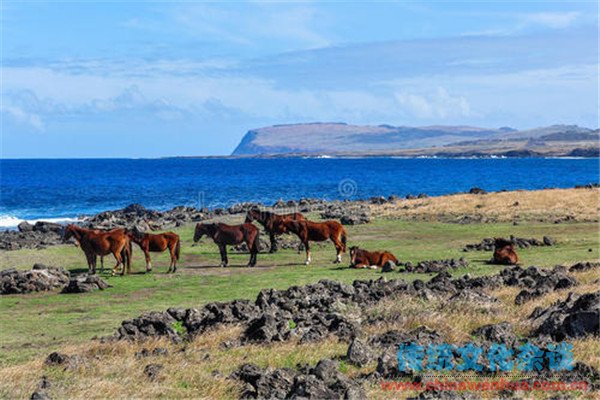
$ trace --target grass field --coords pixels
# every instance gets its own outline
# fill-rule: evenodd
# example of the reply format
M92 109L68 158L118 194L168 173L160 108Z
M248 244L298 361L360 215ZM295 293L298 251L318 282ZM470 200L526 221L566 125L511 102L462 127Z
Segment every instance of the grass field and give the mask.
M275 254L259 254L257 268L246 269L248 255L230 253L230 268L218 268L219 256L217 248L205 238L198 246L192 246L193 226L185 226L176 230L182 237L182 256L178 273L166 275L167 254L153 255L154 272L145 274L142 253L134 247L133 274L127 277L103 275L113 287L105 291L76 295L41 293L0 297L0 372L5 379L0 384L0 397L27 397L35 387L42 370L58 383L54 389L59 397L155 396L180 397L205 395L235 397L235 388L231 382L210 376L212 370L230 371L248 358L260 365L293 366L297 363L315 362L324 357L344 354L347 346L334 340L303 346L288 343L274 347L247 346L226 351L218 347L218 343L237 334L235 327L223 329L190 344L190 358L176 359L166 367L170 371L168 379L141 391L139 383L144 379L133 354L141 345L118 344L104 345L89 339L112 334L124 319L135 317L146 311L161 310L174 306L198 307L208 302L241 298L254 299L260 289L311 283L326 278L349 282L358 279L377 279L382 275L379 271L347 269L348 255L341 266L332 264L335 253L332 245L314 248L312 266L303 266L304 255L286 249ZM486 252L463 252L462 247L486 237L511 235L540 238L546 234L558 240L556 246L519 250L522 265L547 267L600 258L599 224L594 222L510 224L453 224L434 222L409 222L396 219L379 218L370 224L348 227L349 245L390 250L402 261L413 261L465 257L471 264L452 273L478 275L495 273L503 268L484 264L491 256ZM74 272L86 271L85 260L80 249L70 246L57 246L41 250L22 250L0 253L0 270L10 267L29 268L36 262L64 267ZM101 354L106 360L80 372L49 371L42 366L43 360L51 351L84 352L89 355ZM429 275L392 273L385 278L430 279ZM206 351L213 357L200 368L195 364ZM127 372L128 365L138 371L125 378L118 374ZM516 293L503 293L508 305ZM592 283L593 275L586 274L583 280ZM159 342L149 346L173 346ZM596 341L579 346L598 346ZM107 257L106 266L112 266L113 260ZM185 363L184 368L177 368L177 363ZM93 392L88 385L96 385Z

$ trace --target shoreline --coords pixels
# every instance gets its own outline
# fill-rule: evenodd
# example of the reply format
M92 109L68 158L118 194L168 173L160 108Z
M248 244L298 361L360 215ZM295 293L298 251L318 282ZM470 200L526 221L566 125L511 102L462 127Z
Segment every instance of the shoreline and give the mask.
M318 202L326 204L335 204L341 202L353 204L363 204L374 200L383 198L406 199L416 198L418 196L424 196L430 198L435 198L465 194L489 194L505 192L530 191L561 189L580 189L600 187L599 183L587 183L565 188L555 187L539 189L506 189L495 191L490 191L477 187L470 188L470 191L458 192L454 192L437 195L431 195L424 193L413 195L399 196L395 194L371 196L371 197L355 199L338 199L328 200L316 198L286 199L288 200L280 199L270 205L261 202L249 201L244 201L229 205L229 209L243 208L249 204L255 205L265 208L275 208L278 203L288 203L292 202L299 203L303 200L311 202ZM139 203L132 203L122 208L112 207L112 208L88 214L80 214L73 216L22 218L7 214L0 214L0 232L14 231L18 231L18 225L24 222L33 225L39 222L63 225L70 223L83 224L90 220L95 218L104 213L115 213L133 205L139 205ZM181 204L164 208L148 208L142 204L141 206L146 210L161 213L167 213L176 209L186 208L191 209L202 210L192 206L181 205ZM221 208L216 208L204 207L209 212L215 212Z
M149 157L80 157L66 158L62 157L50 158L12 157L3 158L0 162L9 161L36 161L53 160L57 161L64 160L159 160L186 159L215 159L234 160L257 159L368 159L438 159L442 160L479 159L532 159L583 160L596 159L600 160L600 156L592 156L588 157L584 156L552 155L528 156L484 155L411 155L389 154L338 154L334 153L330 154L324 153L291 153L289 154L269 154L247 155L180 155Z

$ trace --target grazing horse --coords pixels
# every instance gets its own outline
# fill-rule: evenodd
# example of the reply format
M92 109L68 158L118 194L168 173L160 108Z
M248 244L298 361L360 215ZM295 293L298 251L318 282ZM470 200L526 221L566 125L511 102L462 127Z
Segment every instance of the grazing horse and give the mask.
M102 255L100 255L100 259L101 267L100 272L103 273L104 271L104 261L103 263L104 256ZM100 233L107 232L107 231L95 229L92 230L94 233ZM75 237L75 245L76 247L80 247L81 244L80 243ZM124 230L120 228L116 228L118 229L113 229L116 230Z
M112 253L115 258L117 263L113 269L113 275L117 272L119 266L122 266L121 276L125 274L126 267L128 273L130 272L131 254L131 242L126 234L124 229L115 229L107 232L96 230L87 229L70 224L65 229L63 238L65 241L73 237L86 255L89 270L92 274L96 274L96 263L98 255L103 256Z
M293 220L282 220L277 223L277 229L285 233L292 232L298 236L305 248L307 257L305 265L309 265L311 261L311 254L309 245L309 241L323 241L330 240L334 243L336 250L336 258L333 263L341 263L341 253L346 251L346 241L347 237L346 232L342 225L336 221L313 222L306 220L297 221Z
M515 265L519 262L519 258L514 248L514 244L509 240L501 238L495 238L495 248L491 262L493 264L511 265Z
M150 252L163 252L168 248L170 253L171 259L168 271L166 272L176 272L176 265L180 255L180 236L172 232L166 232L159 234L152 234L141 232L136 229L132 230L128 230L127 234L131 241L137 244L144 253L146 262L146 271L149 272L152 270Z
M222 223L212 223L204 224L198 223L196 226L193 240L197 243L204 234L212 238L219 248L221 257L221 266L226 267L228 263L226 245L236 245L245 242L250 252L250 259L247 267L254 267L256 264L257 254L259 251L259 231L257 227L250 223L238 225L229 225Z
M395 266L398 262L397 258L391 253L387 251L379 252L370 252L355 246L350 248L351 268L370 268L374 269L378 267L382 267L388 263L391 263Z
M293 220L298 221L305 220L305 218L302 214L297 212L293 213L279 215L268 211L262 211L257 207L249 210L246 215L245 223L249 223L256 221L261 224L269 235L270 241L270 253L273 253L277 251L277 245L276 236L284 233L278 229L280 220Z

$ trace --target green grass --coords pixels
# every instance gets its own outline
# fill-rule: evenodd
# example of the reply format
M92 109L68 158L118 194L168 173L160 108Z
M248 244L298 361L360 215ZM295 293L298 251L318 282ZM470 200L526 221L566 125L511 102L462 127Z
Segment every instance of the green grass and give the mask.
M133 274L126 277L103 275L113 288L88 294L66 295L53 293L1 296L0 304L0 366L22 363L35 357L43 357L64 345L85 342L93 337L111 335L124 319L132 318L146 311L161 310L174 306L197 307L212 301L224 301L238 298L253 299L262 288L283 288L315 282L324 277L350 283L356 279L378 279L381 275L380 271L347 269L348 255L341 266L332 264L335 254L332 244L313 248L313 264L308 267L303 266L304 255L290 250L281 251L275 254L259 254L257 267L252 269L245 268L249 255L230 253L230 267L224 269L216 267L220 261L217 247L205 237L199 246L192 246L193 226L176 229L182 238L182 257L177 274L166 274L168 259L166 254L153 254L153 272L146 275L142 253L134 246ZM535 265L544 267L599 259L598 224L592 223L511 225L507 224L475 224L469 225L379 220L369 224L348 228L349 245L359 245L368 249L384 249L392 251L401 261L417 262L421 260L466 257L471 266L454 271L455 275L465 274L478 275L494 273L503 268L484 264L491 254L484 252L462 252L462 246L479 241L484 237L513 235L539 238L548 234L558 240L558 246L533 248L519 251L523 266ZM64 267L75 272L88 270L81 250L73 246L58 246L40 250L22 250L0 253L0 269L11 267L29 268L36 262ZM429 279L429 275L389 273L386 278ZM106 257L107 273L114 262L110 257Z

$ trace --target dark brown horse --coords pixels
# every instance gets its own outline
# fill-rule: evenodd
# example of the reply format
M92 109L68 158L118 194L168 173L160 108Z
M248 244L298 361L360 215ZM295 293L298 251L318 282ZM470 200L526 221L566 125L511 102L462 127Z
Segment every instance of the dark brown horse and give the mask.
M95 230L87 229L71 224L66 227L63 238L65 241L73 237L79 244L86 256L90 273L96 274L96 267L97 255L101 256L113 254L117 263L113 269L113 275L117 272L119 266L122 266L121 274L124 275L127 267L127 273L130 273L131 253L131 243L124 229L116 229L106 232Z
M359 248L355 246L350 248L351 266L353 268L373 268L382 267L388 263L391 263L395 266L398 262L397 258L391 253L387 251L377 252L371 252Z
M277 223L277 229L285 233L292 232L298 236L305 248L307 257L306 261L306 265L310 264L311 260L311 254L309 245L309 241L323 241L330 240L334 243L336 250L336 258L333 263L341 263L341 253L346 251L346 241L347 237L346 232L342 225L336 221L313 222L306 220L297 221L291 220L284 220Z
M491 262L492 264L511 265L515 265L519 262L519 258L514 248L514 245L512 241L501 238L495 238L495 248Z
M151 234L142 232L136 229L133 230L128 230L127 234L131 241L137 244L144 253L146 264L146 271L149 272L152 270L150 252L162 252L169 249L171 259L168 271L166 272L176 272L176 265L180 255L180 236L172 232L166 232L159 234Z
M281 235L283 232L278 227L280 226L279 222L285 220L297 220L295 221L305 220L305 218L302 214L297 212L293 213L279 215L268 211L262 211L258 208L251 208L246 215L245 223L249 223L256 221L261 224L269 235L270 241L270 253L273 253L277 251L277 246L276 235Z
M213 223L203 224L199 223L196 225L193 242L198 242L204 234L212 238L219 248L221 257L221 266L226 268L228 261L226 246L240 244L245 242L250 252L250 259L247 267L254 267L256 264L257 254L259 251L259 231L257 227L249 223L238 225L229 225L222 223Z

